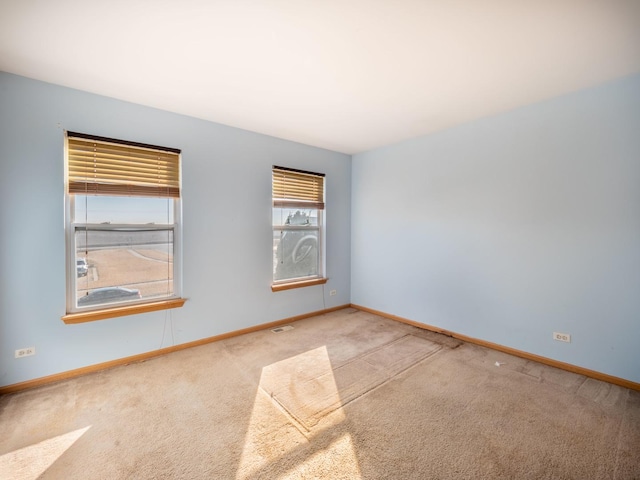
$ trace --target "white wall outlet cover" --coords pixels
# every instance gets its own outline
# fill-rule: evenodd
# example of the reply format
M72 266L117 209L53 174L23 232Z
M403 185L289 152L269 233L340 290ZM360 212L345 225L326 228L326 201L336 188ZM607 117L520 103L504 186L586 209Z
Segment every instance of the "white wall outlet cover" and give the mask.
M21 358L23 357L35 355L35 347L25 347L27 348L23 348L16 350L15 351L15 358Z
M553 332L553 339L559 341L569 343L571 342L571 335L565 333Z

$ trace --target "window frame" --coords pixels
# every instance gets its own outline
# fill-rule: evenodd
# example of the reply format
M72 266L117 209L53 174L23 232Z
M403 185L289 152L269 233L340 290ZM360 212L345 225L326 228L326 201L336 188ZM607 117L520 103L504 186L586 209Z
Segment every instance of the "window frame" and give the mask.
M70 132L65 132L64 143L65 185L64 199L65 207L65 225L66 314L61 317L65 323L79 323L170 308L180 307L186 302L182 297L182 241L181 196L167 197L172 203L173 223L159 224L137 223L116 224L90 223L74 218L76 197L77 193L69 193L69 138L77 135L95 139L95 142L116 143L133 147L162 150L164 148L131 142ZM78 285L76 233L85 229L92 231L120 231L125 230L135 232L155 230L172 232L173 240L172 279L172 295L106 304L77 306L77 289ZM117 195L124 198L137 198L137 195ZM178 169L181 169L182 161L178 152ZM151 195L145 195L151 198L162 198Z
M326 270L326 253L325 246L326 242L325 211L325 205L324 201L326 184L325 179L325 174L272 165L272 249L276 232L316 232L318 257L317 262L317 275L279 279L275 279L275 264L272 265L273 272L271 288L273 292L327 283ZM297 176L307 176L311 178L321 178L322 189L316 198L311 199L308 192L304 193L305 199L297 198L295 194L289 198L276 197L274 185L275 172L288 172ZM275 224L274 212L276 208L287 209L315 210L317 214L317 225L288 225L283 223ZM274 263L276 258L274 253Z

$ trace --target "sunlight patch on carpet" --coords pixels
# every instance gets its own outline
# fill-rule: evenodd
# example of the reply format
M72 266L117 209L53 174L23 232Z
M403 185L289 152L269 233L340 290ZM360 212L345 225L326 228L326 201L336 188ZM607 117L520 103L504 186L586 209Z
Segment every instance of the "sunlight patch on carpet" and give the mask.
M285 370L268 367L263 368L260 383L255 399L235 480L262 478L269 478L265 472L282 462L286 463L291 452L305 447L310 442L292 422L290 416L278 409L263 386L275 382L273 375L282 376L292 381L304 372L311 372L315 375L322 375L331 371L331 364L326 347L319 347L283 361L289 368ZM329 456L311 452L309 456L294 466L290 473L291 477L278 478L301 478L302 472L309 478L321 478L339 463L340 468L350 472L349 478L356 480L360 478L359 462L351 440L349 435L336 439L327 449L333 455ZM337 386L326 380L324 388L337 394ZM337 424L345 419L343 412L337 412L334 420ZM327 458L333 458L332 465L326 466ZM273 365L282 365L282 361Z
M321 347L273 364L262 369L261 388L302 426L308 431L313 427L326 415L337 410L441 349L440 345L412 335L407 335L372 350L337 366L331 364L326 347Z
M290 471L280 477L283 480L298 480L302 478L336 478L337 472L339 472L339 478L343 478L351 480L361 480L362 476L357 458L353 440L349 433L346 433L332 441L330 445L323 449L315 452L303 462L297 465Z
M4 479L23 480L35 480L41 475L79 439L91 426L90 426L63 434L0 456L0 478Z

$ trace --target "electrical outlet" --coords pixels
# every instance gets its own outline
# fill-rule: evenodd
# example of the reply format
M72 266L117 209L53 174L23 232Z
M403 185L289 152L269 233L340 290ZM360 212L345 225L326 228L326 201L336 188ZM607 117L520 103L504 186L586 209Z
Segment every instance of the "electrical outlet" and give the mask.
M337 291L335 290L330 290L329 295L331 296L335 296L337 293Z
M553 339L558 341L570 343L571 341L571 335L569 334L561 333L557 332L553 332Z
M15 350L15 358L21 358L23 357L35 355L36 351L35 352L35 347L27 347L21 349Z

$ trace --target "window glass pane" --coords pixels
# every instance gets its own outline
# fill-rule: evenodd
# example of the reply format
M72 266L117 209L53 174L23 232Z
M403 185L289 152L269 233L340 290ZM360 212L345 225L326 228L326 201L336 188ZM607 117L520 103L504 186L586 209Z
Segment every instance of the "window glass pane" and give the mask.
M272 218L274 226L281 225L297 225L318 226L318 209L283 208L273 208Z
M274 230L273 244L274 258L274 281L313 276L319 276L318 230L302 231L282 230Z
M75 195L74 223L100 224L102 223L123 224L173 224L173 198L135 197L90 195Z
M156 299L173 295L173 230L111 230L107 231L76 228L75 236L76 248L76 290L78 307L103 305L113 303L137 301L141 299Z

